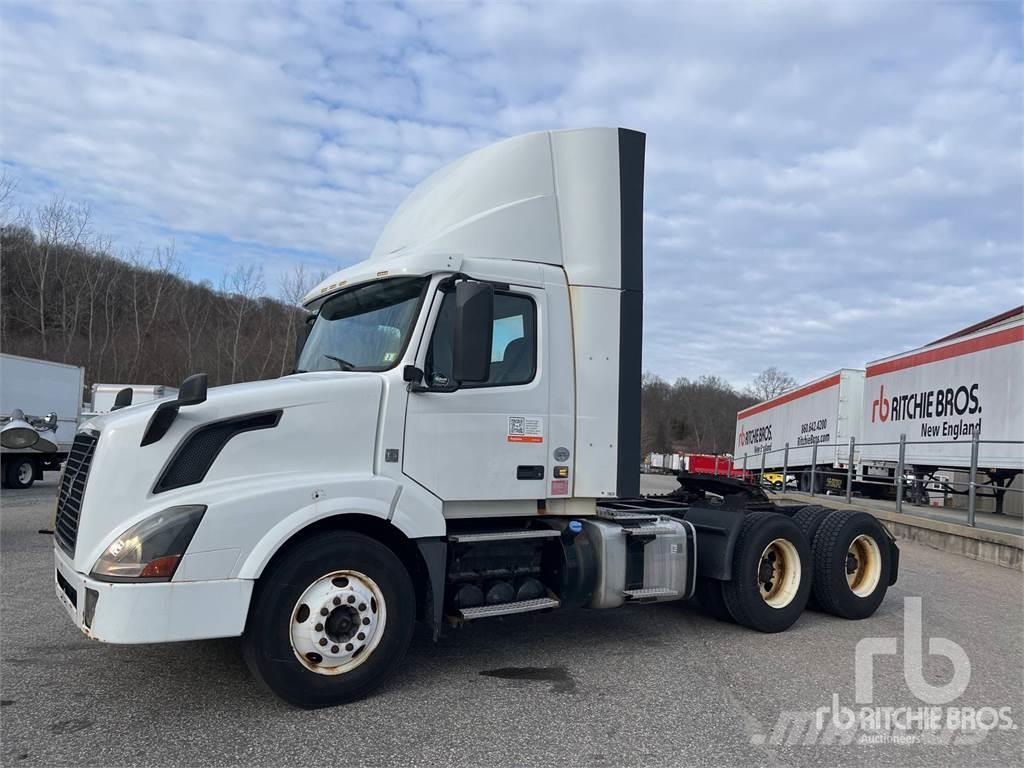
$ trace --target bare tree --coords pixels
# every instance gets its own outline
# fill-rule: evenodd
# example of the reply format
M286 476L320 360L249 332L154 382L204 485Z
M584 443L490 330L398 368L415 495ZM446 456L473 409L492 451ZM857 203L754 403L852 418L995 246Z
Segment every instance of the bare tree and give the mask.
M298 263L289 271L281 274L279 298L288 308L294 310L288 312L279 371L279 375L283 375L292 367L289 361L296 356L295 348L298 336L297 324L303 314L299 309L302 299L317 285L327 278L327 273L323 271L315 272L307 271L304 264Z
M48 335L47 308L54 268L55 252L61 246L72 249L77 247L88 230L90 214L88 207L68 204L63 197L54 198L37 212L35 220L38 256L25 260L19 279L11 282L13 296L33 311L32 325L39 334L41 350L44 357L48 352Z
M795 387L797 383L795 379L785 372L773 366L766 369L756 376L744 392L760 401L767 400L777 396Z
M10 223L11 214L14 204L14 195L17 185L16 180L5 169L0 172L0 228L5 227Z
M109 239L104 239L94 244L95 258L81 259L81 272L80 291L83 295L86 314L86 354L85 358L87 367L92 367L94 354L98 311L98 303L103 293L104 284L112 278L115 265L114 259L109 256L111 244Z
M222 292L229 295L226 310L230 322L231 338L229 351L230 369L230 383L236 382L240 365L248 354L243 352L243 328L246 320L256 305L256 300L264 290L264 280L262 267L250 264L237 266L234 271L225 276L222 286Z
M206 300L211 291L209 286L186 284L179 294L175 303L178 323L181 332L176 335L177 341L182 350L184 357L185 374L190 375L195 372L197 351L203 339L210 313L212 302Z
M218 291L211 283L189 282L172 244L152 251L115 252L110 241L96 236L90 227L88 209L57 197L36 211L19 211L16 220L0 227L0 344L5 352L67 362L85 367L87 384L105 381L175 384L188 374L206 370L213 385L278 375L294 355L295 331L303 316L297 302L320 277L301 267L281 283L286 302L264 296L263 270L255 266L243 266L225 276ZM11 185L5 177L0 178L0 206L9 201Z
M128 258L129 264L134 268L131 272L129 285L130 295L130 308L135 342L132 360L128 373L129 377L135 378L141 366L144 344L163 308L162 301L169 286L177 277L181 267L176 255L174 244L172 242L169 246L158 248L149 256L143 256L139 249L132 250Z

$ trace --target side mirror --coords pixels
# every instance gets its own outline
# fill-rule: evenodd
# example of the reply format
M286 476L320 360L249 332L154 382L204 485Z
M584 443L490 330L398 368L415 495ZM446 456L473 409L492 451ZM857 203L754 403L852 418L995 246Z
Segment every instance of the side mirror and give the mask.
M200 374L196 374L185 379L180 388L176 401L174 401L177 406L185 406L196 405L205 402L207 395L207 376L204 372Z
M297 334L295 352L295 366L298 367L298 361L301 355L311 333L315 321L318 316L314 312L306 315L303 323L297 330Z
M129 386L118 391L111 411L117 410L131 405L133 400L133 389Z
M180 407L193 406L205 402L207 397L207 376L204 372L190 376L184 380L179 389L178 395L176 399L161 402L152 415L140 442L141 448L161 440L175 420Z
M460 280L455 287L455 317L453 363L453 377L457 383L475 383L484 382L489 379L494 315L494 301L493 286L487 283Z

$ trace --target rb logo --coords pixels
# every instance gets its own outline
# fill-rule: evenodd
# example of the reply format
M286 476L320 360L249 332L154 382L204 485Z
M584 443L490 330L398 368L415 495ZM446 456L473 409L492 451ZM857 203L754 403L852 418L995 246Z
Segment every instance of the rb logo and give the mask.
M890 400L884 397L884 385L880 387L880 393L879 398L874 400L872 404L872 422L876 422L876 413L881 422L887 422L890 412Z

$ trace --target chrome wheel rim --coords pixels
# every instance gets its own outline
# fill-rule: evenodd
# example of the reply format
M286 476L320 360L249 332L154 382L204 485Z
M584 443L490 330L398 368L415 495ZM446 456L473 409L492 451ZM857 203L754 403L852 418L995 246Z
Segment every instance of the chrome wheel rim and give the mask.
M351 671L370 657L380 640L386 624L386 606L379 586L369 577L357 571L339 570L324 575L308 586L294 606L290 619L290 643L296 658L308 669L318 674L337 675Z
M17 478L20 484L27 484L32 478L33 474L33 469L31 464L25 462L18 467Z

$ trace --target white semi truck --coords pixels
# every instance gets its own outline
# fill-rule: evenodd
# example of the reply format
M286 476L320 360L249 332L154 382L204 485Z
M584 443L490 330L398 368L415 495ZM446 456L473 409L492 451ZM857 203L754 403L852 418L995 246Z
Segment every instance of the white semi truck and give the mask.
M67 457L79 425L84 379L84 369L70 365L2 353L0 357L0 470L0 479L5 488L19 489L28 488L47 471L57 471Z
M685 600L696 592L712 614L764 632L784 631L798 619L812 589L825 610L847 618L864 618L874 612L898 573L898 548L871 515L774 506L756 488L744 495L639 497L644 134L622 129L588 129L528 134L479 150L437 172L413 191L387 224L370 258L323 281L303 302L312 315L294 375L208 390L203 374L187 378L175 399L127 407L83 424L62 480L55 524L55 589L73 621L88 636L111 643L147 643L242 635L244 654L254 675L282 698L302 707L328 706L361 697L374 688L399 664L418 619L437 635L445 626L507 614Z
M978 468L988 481L978 495L995 497L995 510L1001 511L1007 487L1024 468L1024 310L1017 309L923 347L866 364L866 369L844 369L737 413L735 456L751 472L786 467L797 474L800 490L845 492L850 461L850 438L854 438L852 472L853 490L868 497L894 493L892 480L899 464L901 435L905 436L903 463L907 479L913 480L910 495L923 494L927 483L935 483L940 469L967 469L971 466L972 438L978 433ZM938 484L948 493L967 493L942 481Z

